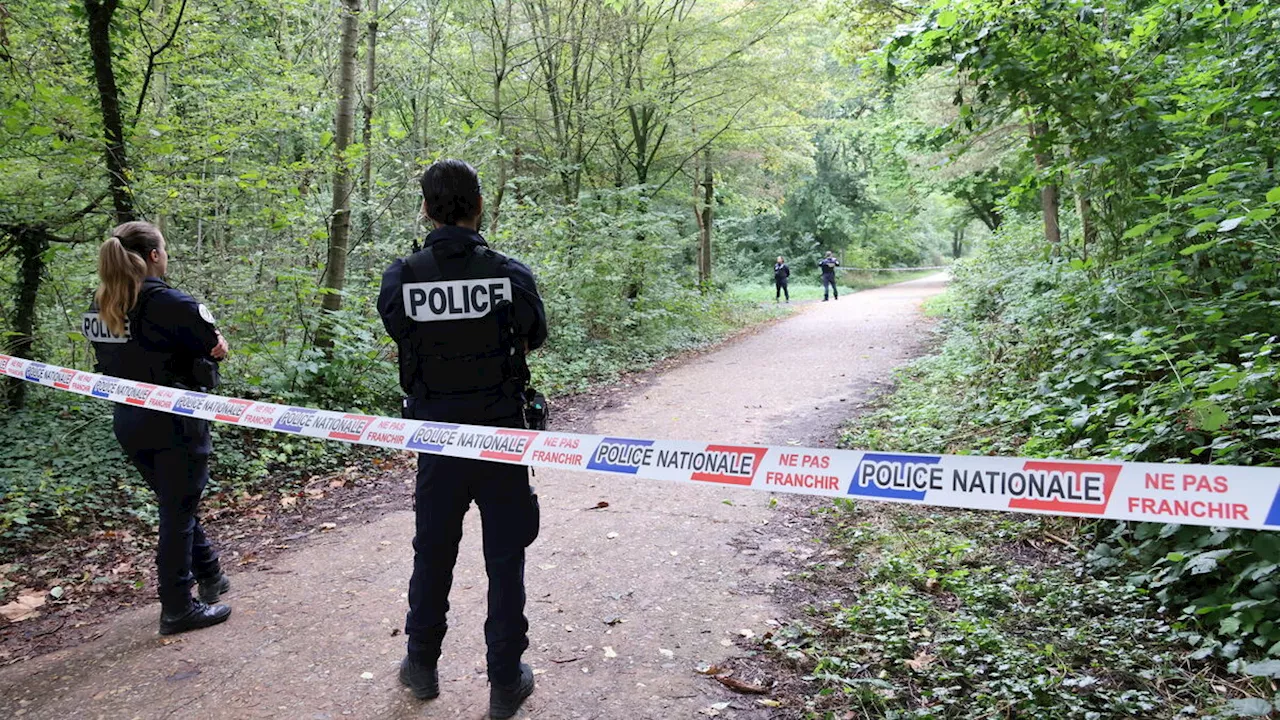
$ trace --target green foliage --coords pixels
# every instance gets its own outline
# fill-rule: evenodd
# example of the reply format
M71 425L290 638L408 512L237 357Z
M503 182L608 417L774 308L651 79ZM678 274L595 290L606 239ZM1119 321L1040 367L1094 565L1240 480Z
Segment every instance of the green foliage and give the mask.
M1198 293L1184 297L1175 285L1164 288L1159 301L1143 303L1149 274L1103 273L1081 262L1045 263L1033 230L1010 229L971 260L958 263L948 308L947 339L940 353L907 369L900 391L890 406L845 440L855 446L926 452L965 452L1273 466L1280 458L1280 420L1274 412L1280 397L1272 355L1276 338L1248 330L1221 312L1204 312L1205 298ZM1280 545L1270 533L1172 525L1110 523L1090 549L1090 567L1102 577L1114 577L1150 591L1185 640L1198 648L1198 657L1216 654L1225 658L1280 654L1280 605L1276 605L1274 579ZM1248 324L1276 327L1274 294L1265 290L1232 303L1243 317L1264 317Z
M1016 717L1090 720L1119 717L1172 718L1198 716L1226 702L1208 680L1185 668L1170 625L1149 592L1125 583L1091 576L1080 561L1040 550L1027 541L1061 530L1052 518L1016 518L964 512L924 512L912 509L884 509L870 515L854 507L832 508L834 553L825 554L810 580L821 585L820 597L830 596L830 585L852 585L837 601L810 607L809 616L784 627L770 642L771 652L802 670L820 689L806 703L806 718L832 717L847 709L869 718L933 718ZM855 576L837 574L850 567Z

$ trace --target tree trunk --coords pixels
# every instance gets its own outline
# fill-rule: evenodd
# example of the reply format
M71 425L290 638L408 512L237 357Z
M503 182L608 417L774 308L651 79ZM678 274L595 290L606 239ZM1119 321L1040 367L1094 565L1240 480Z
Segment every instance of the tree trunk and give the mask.
M712 265L712 255L711 251L713 216L714 188L714 178L711 160L710 148L704 151L702 188L703 194L700 210L700 225L698 262L699 284L704 292L710 288Z
M334 143L335 149L332 207L327 259L322 286L325 291L322 296L321 309L325 314L341 310L351 223L350 202L352 175L346 152L353 138L354 124L355 60L358 33L358 18L360 11L360 0L343 0L337 113ZM316 337L316 346L328 348L332 346L332 330L328 320L323 316Z
M119 95L114 72L109 27L120 0L83 0L88 19L88 37L98 91L106 145L105 158L109 175L110 188L117 222L125 222L135 219L132 193L129 184L129 170L119 104Z
M952 253L953 259L960 259L963 253L966 230L965 226L956 226L952 232Z
M1061 236L1059 212L1060 204L1058 184L1051 181L1042 185L1041 194L1042 213L1046 240L1051 245L1054 256L1058 255ZM1033 123L1031 127L1031 135L1035 149L1034 156L1037 170L1043 174L1053 163L1052 148L1042 147L1040 141L1048 130L1043 123Z
M374 222L371 204L372 198L373 135L372 122L376 100L376 53L377 35L379 26L378 17L379 0L369 0L368 9L370 17L367 27L367 49L365 87L365 100L363 108L363 123L362 142L364 146L364 154L362 171L361 200L363 221L362 226L362 241L367 242L372 241L374 232Z
M1088 258L1088 250L1090 246L1095 244L1098 236L1098 231L1093 218L1092 202L1086 194L1083 183L1077 189L1076 195L1077 211L1080 218L1082 230L1082 254L1084 258Z
M48 234L40 228L16 228L13 233L19 267L13 335L8 345L8 353L20 357L35 359L33 354L37 315L37 300L45 266L44 256L49 247ZM7 396L8 407L14 411L22 409L26 398L26 381L14 378L10 380Z

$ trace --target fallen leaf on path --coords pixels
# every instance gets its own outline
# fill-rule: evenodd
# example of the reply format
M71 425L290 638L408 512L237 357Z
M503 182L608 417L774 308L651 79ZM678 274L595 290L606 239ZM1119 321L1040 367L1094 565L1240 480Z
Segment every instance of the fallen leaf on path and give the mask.
M365 680L371 680L374 678L374 674L370 672L365 672L361 674L361 678Z
M727 709L731 703L728 702L723 702L719 703L716 703L706 708L701 709L699 712L708 716L713 717L720 715L721 711Z
M749 629L740 629L739 633L742 637L748 639L752 638L755 634L753 630Z
M781 707L782 703L776 700L768 699L758 699L757 703L763 706L774 708Z
M662 656L668 658L674 658L674 652L669 649L664 649L660 648L659 651Z
M285 509L295 508L299 499L295 496L282 496L279 501L282 508Z
M619 533L615 532L611 532L606 535L607 540L608 539L615 539L619 537Z
M721 639L720 642L721 645L726 647L730 647L734 644L731 640L727 639Z
M609 507L610 505L607 501L600 501L595 506L585 509L587 510L604 509Z
M610 626L614 626L624 622L623 618L616 616L607 616L601 621L605 624Z
M766 694L769 690L765 687L752 684L727 676L715 676L714 679L726 687L737 692L748 694Z
M695 667L694 671L699 674L706 675L718 675L724 672L724 669L717 665L712 665L702 664Z
M607 658L615 658L619 656L617 654L612 647L608 646L604 646L604 656Z
M331 522L320 523L319 528L323 531L336 529L338 524Z
M9 622L16 623L39 616L37 609L44 605L46 601L46 592L38 590L29 590L20 593L17 600L0 607L0 615L6 618Z
M62 598L65 592L62 586L56 586L49 591L49 595L56 600Z

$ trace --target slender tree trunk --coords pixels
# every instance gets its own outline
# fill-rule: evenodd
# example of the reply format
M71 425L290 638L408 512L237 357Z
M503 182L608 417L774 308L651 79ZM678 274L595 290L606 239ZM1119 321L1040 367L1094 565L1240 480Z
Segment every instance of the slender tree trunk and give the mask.
M358 17L360 13L360 0L343 0L338 101L334 143L335 151L331 221L326 266L322 286L326 292L322 295L321 308L327 314L341 309L345 278L351 219L350 207L352 175L346 152L353 138L354 124L355 60L358 32ZM316 336L317 347L332 347L332 334L329 322L323 317Z
M1053 249L1054 256L1058 255L1061 238L1060 221L1059 215L1060 209L1059 186L1054 182L1046 182L1041 189L1041 199L1045 236L1047 241ZM1043 173L1053 164L1053 157L1051 148L1041 146L1037 141L1043 137L1047 129L1045 125L1037 122L1031 125L1031 136L1036 146L1034 156L1037 170Z
M712 254L711 250L713 222L714 180L710 149L704 150L702 188L703 194L700 211L700 231L698 261L699 283L704 293L709 289L712 271Z
M362 235L363 241L368 242L372 240L374 232L374 222L371 204L372 198L373 135L372 122L376 101L376 49L379 24L378 13L379 0L369 0L368 9L370 16L367 26L367 49L365 87L365 100L363 108L363 123L362 142L364 146L364 154L362 171L361 200L363 220Z
M44 256L49 247L48 234L39 228L16 228L13 233L19 268L16 295L13 335L7 345L9 354L34 360L33 352L37 317L37 300L45 266ZM12 411L20 410L25 404L27 382L14 378L9 381L7 404Z
M83 0L88 20L88 37L98 91L106 144L105 155L113 204L117 223L133 220L135 215L132 192L129 186L129 170L119 104L119 95L114 72L109 27L120 0Z
M1097 227L1094 222L1092 203L1085 191L1084 183L1077 188L1076 197L1077 211L1080 218L1082 230L1082 250L1084 258L1088 258L1088 248L1096 243L1098 235Z

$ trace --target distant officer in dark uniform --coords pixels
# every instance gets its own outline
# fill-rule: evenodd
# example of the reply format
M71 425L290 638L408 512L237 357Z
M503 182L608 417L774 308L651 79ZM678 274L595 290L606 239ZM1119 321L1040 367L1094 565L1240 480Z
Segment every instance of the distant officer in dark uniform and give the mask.
M489 248L478 231L483 209L479 179L473 167L459 160L441 160L427 169L421 180L425 213L435 225L422 250L394 262L384 273L377 307L388 333L397 342L406 418L521 428L527 389L524 356L546 340L546 319L530 268ZM414 563L405 631L409 642L399 679L421 700L439 695L437 664L447 627L448 598L462 532L463 517L473 500L481 512L484 556L489 581L486 635L491 718L511 718L533 690L533 670L519 660L528 646L524 580L525 549L537 537L539 509L524 466L419 454L415 500L416 522Z
M821 272L821 279L824 295L823 301L828 301L828 287L837 301L838 299L838 289L835 272L835 268L840 266L840 262L835 258L832 251L827 251L825 257L818 262Z
M207 307L163 281L169 267L164 238L156 227L146 222L129 222L118 226L100 248L98 264L100 284L82 329L94 346L97 358L96 371L102 374L152 384L193 389L213 389L217 374L215 361L224 358L229 350ZM159 631L164 636L225 622L231 613L230 606L214 604L231 587L197 518L198 505L208 480L208 462L212 447L208 421L121 404L114 405L114 433L128 456L156 495L159 509L159 536L156 554L158 592L162 608ZM198 599L191 598L191 585L198 584Z
M786 300L789 304L789 293L788 286L790 271L782 256L778 256L774 269L775 281L775 303L785 294Z

